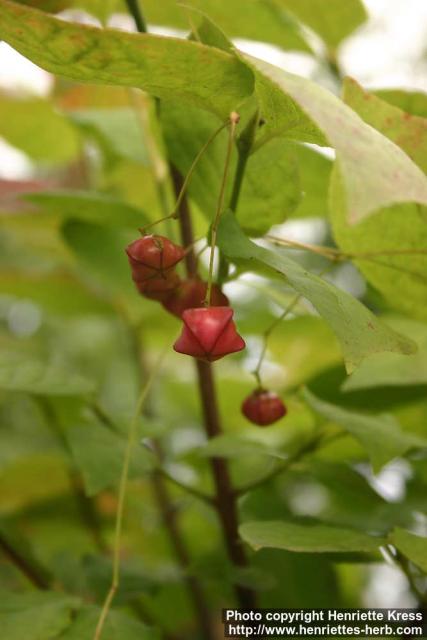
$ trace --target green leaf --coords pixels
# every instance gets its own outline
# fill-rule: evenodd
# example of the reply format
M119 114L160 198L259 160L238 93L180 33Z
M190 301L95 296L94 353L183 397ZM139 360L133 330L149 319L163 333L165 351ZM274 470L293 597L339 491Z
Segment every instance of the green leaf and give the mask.
M310 52L310 47L304 39L299 26L295 19L273 3L267 3L262 0L229 0L223 3L216 0L189 0L185 2L185 6L181 7L173 0L144 0L144 14L150 24L162 25L184 29L189 29L191 25L185 10L186 6L203 11L231 38L242 38L272 43L284 49L292 49Z
M40 212L66 219L70 218L90 223L96 223L116 227L128 227L136 230L148 222L146 214L138 208L120 200L104 194L87 191L47 191L26 195L26 199L38 206Z
M89 270L88 278L95 277L107 290L118 291L124 293L134 291L128 262L125 251L126 246L135 238L135 233L131 234L126 230L112 228L93 223L70 220L62 228L62 233L67 243L81 263L83 271Z
M256 550L264 548L272 548L304 553L347 552L376 552L381 545L385 544L385 540L381 538L376 538L360 532L344 528L340 528L319 524L301 524L279 521L260 521L256 522L247 522L240 526L239 531L242 538Z
M103 25L107 24L108 19L114 12L123 11L124 6L122 0L71 0L73 5L77 8L81 9L98 18Z
M283 222L297 207L301 198L301 191L299 182L298 169L295 161L293 145L289 146L285 140L278 138L268 142L250 156L245 173L237 211L237 218L242 227L251 235L262 235L272 226Z
M52 13L56 13L64 10L71 5L73 0L15 0L15 2L26 5L31 6L44 11Z
M316 32L325 42L331 49L335 49L340 43L344 39L352 33L357 28L366 21L367 17L366 10L361 0L330 0L326 3L322 0L279 0L280 5L294 14L300 20Z
M423 171L427 173L427 119L409 114L366 91L352 78L346 78L343 87L343 99L366 123L373 127L400 147Z
M200 106L224 119L244 101L253 92L253 77L251 72L235 57L220 50L178 38L157 36L150 34L135 34L109 29L101 29L67 22L6 0L0 0L0 37L23 55L46 70L78 81L138 87L160 98L174 97L187 103Z
M160 635L154 630L125 614L115 611L110 611L106 620L102 636L102 640L160 640ZM61 636L61 640L92 640L101 611L101 609L93 606L85 606L77 614L74 620L65 633Z
M280 84L284 77L291 81L295 78L309 84L309 81L287 73L257 59L245 54L240 54L241 60L245 62L255 75L255 94L258 100L263 124L259 133L258 146L275 137L283 137L287 139L316 144L323 146L330 146L324 133L312 117L308 110L303 109L299 99L293 95L290 88L285 89ZM277 79L272 76L277 74Z
M390 540L394 546L412 562L427 573L427 537L422 537L400 528L395 528L390 536Z
M189 39L198 41L206 45L215 47L227 52L233 53L235 48L232 41L228 38L223 30L219 26L204 13L187 5L183 8L187 15L188 22L191 26L192 29L189 35ZM198 24L196 25L193 17L197 20Z
M418 344L418 350L416 354L408 356L388 353L376 354L366 359L361 365L350 377L346 379L342 387L345 392L382 386L401 386L427 384L427 326L407 319L389 320L389 321L395 329L401 331L412 338Z
M17 594L9 592L2 592L0 596L0 626L3 637L8 640L52 640L60 636L61 634L71 622L72 611L78 601L74 598L59 593L35 591Z
M64 455L56 453L33 453L20 458L12 463L1 469L0 478L0 497L3 513L13 513L58 499L69 493L70 487L69 469Z
M427 308L425 304L427 297L427 212L425 208L412 204L397 205L380 211L374 216L353 227L347 224L347 206L345 202L345 190L339 172L335 169L332 175L330 195L331 220L335 237L338 244L344 251L355 254L354 261L365 277L386 299L391 306L420 319L427 319ZM348 80L345 86L345 99L366 121L370 125L377 128L406 151L421 168L427 171L427 120L407 114L366 92L353 81Z
M1 519L0 522L0 534L2 541L2 547L4 542L22 558L30 572L37 576L46 584L50 584L52 580L52 576L48 570L41 564L35 552L31 541L27 538L23 537L19 530L16 526L11 525L9 521Z
M376 96L408 113L426 118L427 118L427 93L419 91L409 91L401 89L382 89L373 92Z
M350 372L356 368L365 357L374 353L385 351L394 351L405 354L414 352L415 347L411 340L405 338L385 325L357 300L350 295L317 276L307 271L297 263L283 254L257 246L244 235L232 214L227 212L221 219L218 236L218 245L227 258L233 261L244 261L251 269L251 263L255 266L262 264L284 275L291 286L300 294L309 300L320 314L329 324L339 340L343 351L347 369Z
M245 437L244 435L227 433L208 440L199 450L201 455L209 457L240 458L243 456L264 456L281 459L286 458L286 455L281 453L274 448L259 440L260 439Z
M335 148L338 164L343 177L348 219L351 223L359 222L382 207L397 203L417 202L427 204L427 178L423 173L398 146L369 126L351 109L329 91L307 79L297 76L249 56L243 55L250 67L256 71L256 89L261 107L261 114L266 123L264 127L264 138L280 135L291 136L303 141L329 145ZM324 142L319 138L319 131L324 135ZM304 134L311 131L313 136Z
M328 498L321 512L322 519L332 525L349 527L377 532L379 534L385 534L397 523L401 524L411 520L411 508L396 502L392 503L382 498L369 484L367 479L355 469L347 464L334 464L331 460L330 455L326 454L324 461L319 460L321 453L318 457L310 458L301 470L301 480L308 476L308 481L319 483L322 488L326 489ZM346 460L349 456L347 451Z
M310 407L329 421L340 425L362 444L368 453L371 460L374 471L378 472L386 463L396 457L402 456L410 449L427 447L427 441L402 431L398 422L394 416L386 414L370 415L344 409L321 400L305 389L304 396Z
M70 425L65 429L65 436L70 447L75 464L82 474L87 495L92 496L108 488L117 487L121 476L126 442L120 435L95 422L77 423ZM137 446L132 455L130 475L139 477L152 468L152 461L147 450Z
M0 136L4 137L8 143L18 148L36 161L43 163L64 163L72 161L78 155L80 147L80 141L75 129L67 120L65 116L61 115L48 101L36 98L16 98L0 93ZM2 9L0 4L0 15L3 22Z
M44 362L28 359L11 352L2 353L2 361L0 365L0 389L7 391L22 392L38 395L75 395L88 394L94 392L94 386L93 382L67 368Z
M332 163L328 158L310 148L299 144L297 144L292 147L296 156L301 189L302 189L302 199L296 210L292 212L290 217L294 218L311 217L324 217L328 215L328 194Z
M297 168L294 155L294 146L279 138L270 141L250 156L247 164L238 206L237 217L240 223L250 234L261 235L274 224L281 223L295 209L300 199L300 189ZM170 102L163 102L161 111L163 128L169 157L182 174L186 175L196 155L212 134L218 127L218 119L196 108L190 108ZM207 218L211 220L216 207L223 170L227 137L227 132L223 131L211 144L198 164L189 185L189 193ZM235 153L231 170L231 175L235 172L236 159ZM231 182L229 180L227 198L231 195Z
M49 313L70 317L88 314L102 314L111 313L111 306L103 300L92 290L83 286L80 282L68 275L58 274L44 275L37 275L12 271L2 270L0 276L0 294L17 299L21 298L33 301Z
M141 124L138 120L138 115L134 110L124 107L120 108L84 109L73 111L68 115L71 121L85 133L94 138L101 146L107 156L126 158L142 164L149 165L149 160Z

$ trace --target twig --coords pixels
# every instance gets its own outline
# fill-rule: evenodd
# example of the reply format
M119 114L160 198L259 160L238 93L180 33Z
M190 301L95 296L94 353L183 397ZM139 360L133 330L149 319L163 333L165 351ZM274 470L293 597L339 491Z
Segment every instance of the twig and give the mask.
M253 372L252 372L256 379L257 383L260 388L262 387L260 372L262 365L264 359L267 351L268 344L268 340L270 336L274 330L288 315L292 310L298 303L303 296L299 294L293 298L289 304L282 313L273 322L263 334L263 345L257 365Z

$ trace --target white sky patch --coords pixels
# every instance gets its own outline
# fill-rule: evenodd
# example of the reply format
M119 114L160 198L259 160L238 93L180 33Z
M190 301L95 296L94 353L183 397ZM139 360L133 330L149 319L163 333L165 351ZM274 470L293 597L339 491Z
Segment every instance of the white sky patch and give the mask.
M44 96L48 95L52 88L53 84L53 78L50 74L34 64L17 52L4 42L0 43L0 90L8 90L33 95Z
M4 139L0 137L0 179L7 180L24 180L33 176L33 165L27 156L22 152L8 144Z
M382 565L375 565L368 568L369 581L368 585L363 594L363 606L373 608L391 608L395 607L408 608L415 607L417 603L409 591L407 580L399 568L384 564Z

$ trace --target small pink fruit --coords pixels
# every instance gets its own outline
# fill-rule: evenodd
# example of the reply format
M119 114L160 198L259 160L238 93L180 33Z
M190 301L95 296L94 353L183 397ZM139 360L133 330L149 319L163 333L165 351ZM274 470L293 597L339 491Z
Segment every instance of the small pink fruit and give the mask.
M180 284L180 276L173 270L162 276L155 275L157 276L140 281L134 279L135 284L139 292L147 298L154 299L162 302L168 299L172 293Z
M287 409L280 397L276 393L262 389L257 389L250 394L244 401L241 408L242 412L249 421L260 426L270 425L286 415Z
M180 260L184 257L185 253L183 248L175 244L165 237L157 235L147 235L136 240L129 245L126 249L134 280L140 282L157 275L163 276L173 269Z
M194 308L185 310L182 315L184 325L181 335L174 345L175 351L192 356L199 359L211 362L219 359L229 354L245 349L245 342L237 332L233 319L233 310L229 307Z

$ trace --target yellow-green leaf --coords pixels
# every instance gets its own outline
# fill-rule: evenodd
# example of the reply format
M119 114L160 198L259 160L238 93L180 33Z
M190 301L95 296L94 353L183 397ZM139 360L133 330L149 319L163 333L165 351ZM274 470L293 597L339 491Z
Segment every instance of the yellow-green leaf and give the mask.
M376 552L386 542L381 538L373 537L361 532L350 529L334 527L321 524L303 524L279 521L259 521L257 522L247 522L240 526L239 531L242 538L256 550L264 548L272 548L304 553Z
M302 134L311 128L314 133L323 132L326 144L335 148L339 167L343 177L348 220L352 223L358 222L383 207L398 203L416 202L427 205L427 178L416 164L393 142L368 125L351 109L329 91L307 79L291 74L269 64L245 55L249 65L258 72L256 76L256 87L262 115L266 122L264 129L266 138L277 135L293 136L308 142L320 142L315 139L310 140Z
M304 397L313 410L328 420L341 426L360 442L369 454L374 471L378 473L382 466L394 458L402 456L412 448L427 448L427 441L402 431L398 422L394 416L386 414L370 415L348 410L321 400L305 389Z
M94 385L92 381L74 372L59 366L38 360L29 360L13 353L7 353L2 355L2 362L0 366L0 389L7 391L21 392L39 395L59 395L63 396L72 395L89 394L94 391Z
M427 319L427 211L425 207L409 203L382 209L370 218L355 226L349 226L347 219L348 212L342 178L335 167L332 176L330 194L330 208L333 231L338 245L345 251L355 255L354 261L371 284L381 292L391 306L422 320ZM370 125L376 128L398 145L423 169L427 171L427 120L410 115L366 92L353 81L348 80L345 85L344 100Z
M409 91L402 89L382 89L374 91L374 94L383 100L399 108L408 113L426 118L427 118L427 93L420 91Z
M309 46L302 35L301 29L294 17L273 3L262 0L186 0L184 8L173 0L144 0L143 6L146 19L149 24L186 29L192 28L185 7L189 7L202 11L230 36L272 43L285 49L293 49L303 51L311 51Z
M392 330L355 298L323 279L307 271L296 262L284 255L272 250L268 250L256 245L247 238L239 227L233 215L229 213L222 217L218 235L218 244L225 256L232 261L243 261L249 268L264 265L284 275L291 286L300 294L309 300L320 314L328 323L340 341L348 372L353 371L369 354L385 351L395 351L401 353L412 353L416 347L412 341Z
M100 29L90 26L69 23L38 11L6 0L0 0L0 38L36 64L49 71L78 81L138 87L158 97L169 97L173 95L178 99L201 107L215 113L224 119L253 92L253 74L234 56L225 52L193 42L173 37L167 38L150 34L136 34L110 29Z
M395 528L390 537L391 541L403 555L405 555L408 559L427 573L427 537L420 536L400 528Z
M51 163L63 163L71 161L76 158L80 148L79 136L76 130L68 121L66 117L62 115L46 100L35 98L16 98L0 93L0 136L4 137L10 144L16 147L38 162ZM0 26L3 19L1 5L0 6Z
M74 598L58 593L37 591L22 593L15 593L3 591L0 596L0 626L3 637L8 640L48 640L61 636L63 631L71 623L72 610L78 601Z
M279 137L270 141L250 155L246 167L237 212L237 218L244 229L255 236L265 233L271 226L282 222L294 211L300 200L301 192L295 155L295 147ZM218 127L218 120L214 116L193 107L189 108L166 100L161 107L162 124L169 157L182 174L186 175L196 155L213 133ZM207 218L211 220L215 210L222 177L227 139L227 132L223 131L211 144L199 162L189 184L189 193ZM231 172L235 171L237 153L233 153ZM226 197L230 199L232 183L229 181Z
M366 359L361 365L343 384L342 389L348 391L384 386L402 386L427 384L427 325L404 318L395 319L391 318L387 321L397 330L411 336L418 346L418 352L409 356L390 353L376 354Z
M110 611L106 620L102 636L102 640L159 640L161 635L132 617L118 611ZM100 608L93 606L85 606L78 612L73 621L65 633L61 636L61 640L93 640L93 635L101 612Z
M333 49L359 26L364 23L368 16L361 0L321 0L279 0L279 4L286 9L290 11L300 20L312 29L324 40L327 45Z
M46 191L38 193L28 194L24 197L39 207L40 213L57 217L61 219L70 219L93 223L97 223L107 226L129 228L136 230L147 223L147 217L143 211L123 201L104 194L90 191L66 190Z

